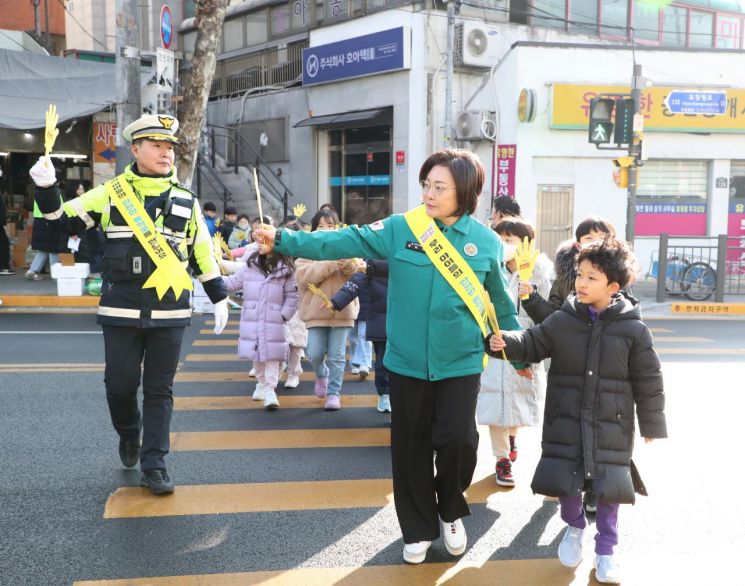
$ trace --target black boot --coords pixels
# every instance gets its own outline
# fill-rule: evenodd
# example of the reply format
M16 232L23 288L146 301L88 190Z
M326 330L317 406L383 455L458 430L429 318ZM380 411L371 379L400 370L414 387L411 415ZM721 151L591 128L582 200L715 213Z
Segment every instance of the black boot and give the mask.
M139 439L135 440L130 440L120 439L119 448L119 455L122 463L125 467L130 468L134 467L139 462L140 443Z
M165 495L173 493L175 489L172 481L169 476L168 471L164 468L145 470L142 474L141 486L146 486L150 488L151 492L155 495Z

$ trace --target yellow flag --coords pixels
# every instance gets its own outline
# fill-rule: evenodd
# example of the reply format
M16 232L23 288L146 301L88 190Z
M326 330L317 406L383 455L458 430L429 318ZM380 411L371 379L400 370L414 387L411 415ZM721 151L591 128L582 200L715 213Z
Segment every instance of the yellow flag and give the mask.
M57 112L56 105L50 104L45 117L46 121L45 130L45 156L48 156L52 151L54 144L59 133L57 126L59 118Z
M520 281L528 281L532 278L536 261L540 253L535 247L535 240L529 240L526 236L517 248L514 259L516 263ZM521 299L528 299L529 295L521 295Z

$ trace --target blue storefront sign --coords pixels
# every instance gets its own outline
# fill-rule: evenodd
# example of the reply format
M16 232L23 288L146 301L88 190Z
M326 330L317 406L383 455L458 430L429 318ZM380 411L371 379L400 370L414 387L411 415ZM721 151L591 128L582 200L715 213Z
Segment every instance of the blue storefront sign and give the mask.
M344 177L336 176L330 178L330 187L339 187L343 185L348 186L386 186L390 184L390 175L360 175L358 176L348 176Z
M673 114L691 114L714 115L721 115L726 112L727 102L727 96L725 91L694 91L674 90L666 97L665 102L668 110Z
M304 49L302 53L303 65L303 85L307 86L403 69L408 67L408 41L404 26L392 29L378 32L337 42Z

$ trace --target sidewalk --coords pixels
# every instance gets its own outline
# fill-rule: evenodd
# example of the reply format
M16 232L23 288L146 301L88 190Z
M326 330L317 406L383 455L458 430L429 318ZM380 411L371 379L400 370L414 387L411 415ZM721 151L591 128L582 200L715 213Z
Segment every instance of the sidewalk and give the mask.
M15 275L5 276L0 276L0 311L9 311L21 308L88 308L94 313L98 303L99 297L85 294L79 297L58 297L57 292L57 282L46 273L41 281L34 281L24 277L26 269L19 269Z

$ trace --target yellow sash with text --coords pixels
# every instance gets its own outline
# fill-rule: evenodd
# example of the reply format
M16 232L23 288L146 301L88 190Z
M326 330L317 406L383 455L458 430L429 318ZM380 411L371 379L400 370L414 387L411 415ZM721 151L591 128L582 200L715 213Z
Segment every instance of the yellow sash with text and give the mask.
M491 331L498 334L499 329L495 310L490 300L487 292L472 269L438 227L432 218L427 215L425 206L419 206L403 214L407 223L432 263L465 304L478 324L484 337ZM486 354L483 360L486 364Z
M186 263L180 261L170 247L161 233L157 231L154 223L145 210L142 203L126 180L118 176L104 184L110 198L143 248L156 266L156 269L144 284L143 288L155 288L159 299L163 298L169 288L173 289L176 299L180 297L183 291L192 289L192 282L186 269Z

